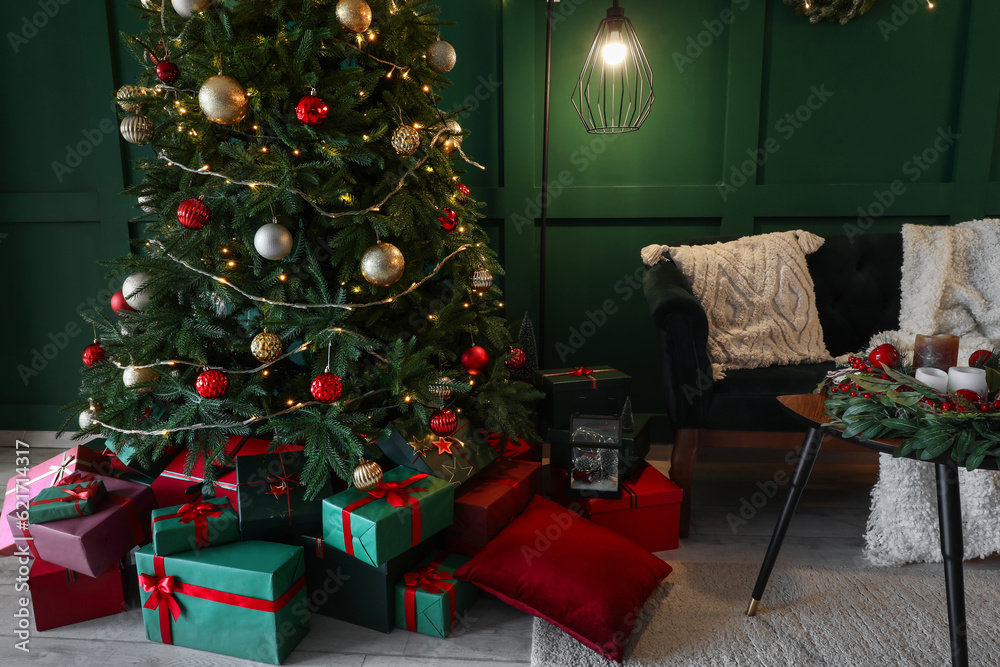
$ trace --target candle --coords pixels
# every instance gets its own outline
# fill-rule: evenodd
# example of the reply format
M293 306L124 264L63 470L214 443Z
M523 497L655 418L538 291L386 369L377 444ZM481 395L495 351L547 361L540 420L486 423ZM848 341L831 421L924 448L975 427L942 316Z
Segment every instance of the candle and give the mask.
M916 380L940 392L945 392L948 387L949 374L944 371L936 368L923 367L916 369L914 376Z
M952 334L931 335L922 335L918 334L915 339L913 364L914 368L928 367L946 371L957 364L960 338Z
M948 377L947 388L952 391L958 391L964 389L973 391L983 398L987 393L986 369L970 367L951 367L948 372Z

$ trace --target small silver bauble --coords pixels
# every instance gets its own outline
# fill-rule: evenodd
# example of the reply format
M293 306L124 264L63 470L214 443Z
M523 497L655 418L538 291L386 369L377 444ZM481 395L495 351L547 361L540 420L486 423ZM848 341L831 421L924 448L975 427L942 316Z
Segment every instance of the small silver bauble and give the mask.
M207 79L201 86L198 93L198 100L202 111L209 120L224 125L235 124L242 120L246 115L248 108L248 97L245 89L235 78L226 75L220 74Z
M161 7L159 3L155 0L141 0L142 7L150 11L159 11Z
M87 431L94 425L93 422L97 412L90 409L86 409L80 412L78 419L79 426L81 431Z
M127 366L123 372L123 382L126 387L131 388L143 383L152 382L159 378L158 374L150 368L137 368L133 366ZM151 387L136 389L141 393L148 393L152 391Z
M155 197L151 194L138 195L138 201L139 207L145 215L149 215L154 213L155 209L150 205L153 201Z
M128 276L124 281L122 287L122 292L127 304L136 310L140 311L145 309L150 304L150 296L148 290L139 291L150 279L150 274L143 272L136 272Z
M457 55L452 45L445 41L439 40L427 47L426 52L426 61L431 70L437 73L445 73L451 71L457 63Z
M293 249L293 237L290 231L282 225L277 223L269 223L259 227L254 236L254 245L257 252L266 259L273 260L279 260L285 258Z
M144 116L132 114L123 118L120 124L120 132L123 138L130 143L138 145L143 145L149 142L153 135L154 129L153 122Z
M381 242L366 249L361 260L361 271L367 281L378 286L390 286L400 279L405 267L404 256L396 246L385 242Z
M211 0L171 0L172 5L177 14L185 18L190 18L194 13L202 11L208 8L211 4Z

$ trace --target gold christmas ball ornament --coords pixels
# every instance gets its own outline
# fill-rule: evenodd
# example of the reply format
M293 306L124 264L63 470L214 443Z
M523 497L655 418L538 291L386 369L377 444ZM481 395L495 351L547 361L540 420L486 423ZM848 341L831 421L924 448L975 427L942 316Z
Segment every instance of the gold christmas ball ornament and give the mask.
M362 460L353 472L353 483L356 488L363 491L369 491L373 490L381 484L383 480L383 471L377 462L374 461Z
M402 252L394 245L384 242L380 242L375 245L369 247L364 253L361 260L361 270L365 279L372 284L385 287L390 286L399 280L405 268L405 261Z
M372 11L366 0L339 0L336 5L335 11L338 22L346 29L355 33L361 33L367 30L371 23L372 19Z
M433 145L439 148L447 155L451 155L460 149L463 137L461 125L455 119L448 119L444 125L440 124L432 128L432 132L437 138ZM443 129L447 130L438 136L438 133Z
M395 130L391 136L391 145L399 155L405 156L409 156L414 154L419 146L420 140L418 131L410 125L402 124Z
M123 118L120 124L120 132L123 138L130 143L138 145L143 145L148 143L153 138L154 128L153 122L144 116L132 114Z
M437 73L446 73L450 71L455 67L457 60L457 55L452 45L445 41L439 40L429 45L425 53L427 63L431 70Z
M198 100L202 111L209 120L219 124L228 125L238 123L246 116L248 108L248 97L245 89L237 80L229 76L220 74L207 79L201 86L198 93Z
M447 401L453 394L452 388L445 383L451 382L451 379L447 377L442 377L437 381L441 384L432 384L429 388L431 392L443 400Z
M280 338L276 335L267 331L258 334L252 339L251 346L251 352L255 358L262 362L267 363L273 361L280 356L283 350L283 346Z
M478 268L474 271L472 278L472 288L477 294L482 295L492 287L493 281L493 276L481 263Z
M128 388L132 388L139 384L156 381L159 377L158 374L150 368L137 368L133 366L127 366L123 372L123 383ZM153 389L149 387L145 387L136 390L140 393L150 393Z
M143 87L129 84L121 87L116 93L116 99L118 106L127 112L134 114L140 113L142 107L142 102L137 100L143 97L152 94L153 90Z

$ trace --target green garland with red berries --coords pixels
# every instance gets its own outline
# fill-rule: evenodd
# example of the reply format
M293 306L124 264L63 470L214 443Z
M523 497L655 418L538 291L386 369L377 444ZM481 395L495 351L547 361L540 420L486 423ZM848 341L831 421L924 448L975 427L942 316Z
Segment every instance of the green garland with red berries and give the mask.
M1000 353L979 350L970 357L969 365L986 369L988 392L982 396L970 390L940 392L914 379L912 366L904 365L896 346L886 343L873 348L867 358L852 355L846 364L829 373L818 389L829 397L824 404L834 426L844 427L843 436L865 440L891 438L904 439L893 453L894 458L916 453L917 458L926 460L949 454L953 460L971 470L981 467L987 458L1000 459Z

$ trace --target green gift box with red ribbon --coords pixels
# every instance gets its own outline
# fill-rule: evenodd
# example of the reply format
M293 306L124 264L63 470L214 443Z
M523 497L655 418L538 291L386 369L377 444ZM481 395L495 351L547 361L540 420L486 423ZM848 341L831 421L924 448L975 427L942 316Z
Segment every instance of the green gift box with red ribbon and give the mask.
M94 514L106 494L106 488L101 480L93 478L75 483L60 485L43 489L28 503L28 523L38 524L65 519L70 519Z
M383 482L370 492L352 488L322 500L323 516L323 538L327 544L377 567L451 525L453 518L455 486L436 477L403 467L398 467L384 473Z
M620 413L629 395L632 377L608 366L597 366L542 370L536 372L534 378L536 386L544 392L545 396L538 408L539 417L552 428L569 429L571 415L575 413L607 415Z
M155 555L162 556L235 542L240 539L239 520L236 512L228 498L221 497L195 501L172 507L154 510L152 514L152 526L153 548Z
M404 574L403 580L396 585L396 627L436 637L447 637L459 622L462 616L479 596L475 584L455 579L454 572L469 560L468 556L440 552L425 559L416 570Z
M243 539L267 539L280 536L291 536L319 529L323 519L322 498L333 494L332 483L327 479L313 500L306 497L306 487L301 478L301 472L306 462L306 456L301 446L282 445L281 450L261 454L241 455L236 458L236 471L240 532Z
M379 440L378 447L394 464L432 475L456 485L462 484L480 473L496 460L501 455L488 441L488 430L474 427L469 421L461 421L458 429L451 436L441 437L431 434L419 436L408 433L400 429L393 429L389 436Z
M166 556L156 556L151 544L136 552L144 624L147 638L153 641L279 665L308 632L310 615L306 589L303 547L266 542L247 541Z

